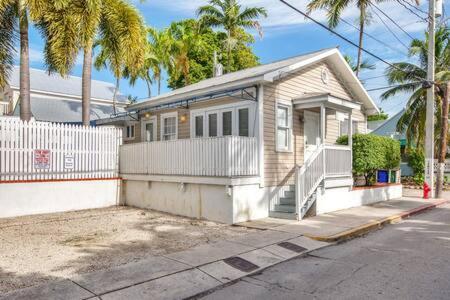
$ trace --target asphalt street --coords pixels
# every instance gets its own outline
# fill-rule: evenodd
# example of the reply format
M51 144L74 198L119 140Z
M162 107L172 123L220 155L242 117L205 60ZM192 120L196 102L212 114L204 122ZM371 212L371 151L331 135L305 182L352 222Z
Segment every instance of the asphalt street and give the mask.
M387 226L380 230L350 241L311 252L306 256L287 261L265 270L259 274L243 278L234 284L223 287L203 297L205 299L399 299L450 299L450 205L447 204L433 210L415 216L400 223Z

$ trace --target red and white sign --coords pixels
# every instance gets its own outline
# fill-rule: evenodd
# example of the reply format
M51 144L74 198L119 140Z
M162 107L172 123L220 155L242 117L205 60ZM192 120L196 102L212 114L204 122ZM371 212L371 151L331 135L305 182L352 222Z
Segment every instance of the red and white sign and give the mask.
M37 169L48 169L50 168L51 158L51 152L50 150L42 149L38 149L34 150L34 168Z

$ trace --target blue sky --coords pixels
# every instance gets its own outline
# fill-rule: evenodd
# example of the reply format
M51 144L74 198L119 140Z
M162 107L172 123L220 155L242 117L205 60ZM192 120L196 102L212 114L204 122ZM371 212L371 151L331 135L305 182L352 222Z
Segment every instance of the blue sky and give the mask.
M264 63L324 48L339 46L340 51L356 58L356 48L350 45L304 18L277 0L241 0L242 6L262 6L266 8L269 14L268 18L261 20L265 36L261 39L257 38L254 46L254 52L260 57L260 61ZM390 46L388 47L365 36L364 48L391 62L407 60L406 49L402 43L408 45L411 39L375 9L372 13L372 22L367 28L367 32ZM144 16L147 25L162 28L167 26L173 21L191 17L195 17L195 11L198 6L206 4L208 0L148 0L144 2L136 0L135 4ZM400 25L407 32L414 37L422 38L427 24L395 1L389 1L378 6ZM361 73L360 79L378 77L364 81L367 89L382 87L388 85L382 76L386 66L384 63L365 55L370 62L376 65L376 69ZM31 28L30 39L30 63L33 68L45 68L42 64L42 53L43 45L39 33ZM406 103L407 95L402 95L383 102L378 99L382 91L369 92L378 105L391 115L400 110ZM121 90L123 94L130 94L139 98L146 98L146 88L144 82L139 82L133 87L129 86L127 80L121 80ZM352 40L356 42L358 37L358 32L349 25L342 23L336 30ZM115 82L112 75L108 70L100 71L93 70L93 79ZM343 18L352 24L356 25L358 12L356 7L347 9L344 13ZM289 3L304 11L308 2L304 0L291 0ZM388 30L379 19L375 12L378 13L402 42L401 44ZM79 76L81 72L81 54L72 74ZM325 21L325 15L322 11L311 15L320 21ZM420 8L426 12L428 1L421 3ZM450 11L450 7L446 4L444 11ZM164 82L163 91L168 91ZM154 86L153 91L157 91Z

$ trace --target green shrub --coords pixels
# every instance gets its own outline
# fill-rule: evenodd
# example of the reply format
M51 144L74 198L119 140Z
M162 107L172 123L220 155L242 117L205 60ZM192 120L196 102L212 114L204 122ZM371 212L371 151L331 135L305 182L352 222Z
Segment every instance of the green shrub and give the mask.
M408 150L408 164L412 169L414 173L413 179L416 184L421 185L422 185L424 181L425 163L425 157L422 149L417 148L413 148Z
M361 175L365 177L367 185L372 185L375 181L375 175L377 170L384 169L397 169L400 165L400 143L392 138L368 134L355 134L353 137L353 172L357 175ZM338 138L337 143L343 145L348 145L348 136L343 136Z

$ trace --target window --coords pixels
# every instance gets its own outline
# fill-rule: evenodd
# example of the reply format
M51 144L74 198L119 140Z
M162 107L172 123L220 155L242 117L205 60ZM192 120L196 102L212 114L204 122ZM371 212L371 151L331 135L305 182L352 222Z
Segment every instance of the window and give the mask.
M234 103L224 105L209 107L201 109L192 110L190 114L190 130L191 138L207 136L207 137L236 136L254 136L252 124L254 124L255 112L254 103Z
M340 136L347 135L348 135L348 119L344 119L346 120L340 121ZM359 132L358 129L358 121L352 120L352 132L353 134L357 134Z
M195 125L194 123L195 129L195 136L196 138L201 137L203 137L203 115L197 115L199 116L195 116Z
M227 111L222 113L222 130L223 136L227 136L232 135L232 111Z
M173 140L177 139L177 112L173 112L175 113L170 113L161 115L161 140Z
M243 108L238 110L238 118L239 122L238 126L239 130L239 136L249 136L249 109L247 108Z
M145 127L146 135L146 141L151 142L155 140L154 133L154 124L152 121L151 123L147 123Z
M217 113L211 113L213 114L208 114L208 133L209 137L215 137L218 135L217 132Z
M291 151L291 107L284 105L278 105L276 115L277 128L276 137L276 145L277 151Z
M134 139L135 137L135 126L134 124L132 125L127 125L125 129L125 138L128 139Z

